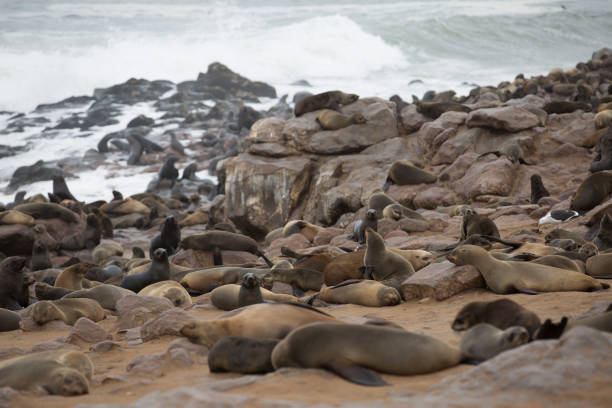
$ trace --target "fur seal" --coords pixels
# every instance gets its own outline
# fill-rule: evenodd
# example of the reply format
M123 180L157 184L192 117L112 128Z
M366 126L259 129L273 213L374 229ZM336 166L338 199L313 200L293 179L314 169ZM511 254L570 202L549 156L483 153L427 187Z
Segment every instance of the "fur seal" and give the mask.
M35 241L40 241L49 251L58 249L59 245L55 238L52 237L47 231L45 226L41 224L38 224L33 227Z
M44 246L42 242L36 240L33 245L32 251L32 255L28 262L30 270L34 271L53 268L49 255L48 249Z
M101 206L100 210L108 214L116 216L132 214L139 214L147 216L151 213L151 209L139 201L131 198L120 200L114 200Z
M85 228L81 231L62 239L60 245L62 249L71 250L78 250L86 248L92 249L99 244L102 235L102 231L98 217L94 214L90 214L87 216Z
M310 306L298 303L260 303L238 309L225 314L215 319L199 321L187 324L181 329L181 333L193 342L211 347L219 340L228 336L241 336L262 339L280 339L284 337L294 329L309 323L318 322L340 322L339 320Z
M210 350L208 354L208 363L210 372L234 372L244 374L261 374L274 371L271 361L271 355L274 348L278 343L278 340L270 339L257 339L235 336L229 336L218 341Z
M138 295L149 296L164 297L168 299L177 307L184 307L192 305L192 300L185 288L176 281L167 280L154 283L147 286L138 292Z
M545 265L546 265L558 268L570 270L575 271L581 273L585 273L585 266L582 261L570 259L570 258L558 255L546 255L548 256L543 256L536 259L530 262Z
M94 262L99 265L103 264L105 262L110 258L114 256L123 256L123 250L122 246L118 243L114 241L106 241L101 243L94 248L92 252L92 258Z
M548 243L554 240L559 239L571 239L580 244L584 244L585 242L581 235L575 232L565 230L561 229L555 229L548 232L545 236L545 242Z
M540 325L540 320L537 315L515 302L509 299L500 299L495 301L485 302L471 302L462 307L456 316L452 324L452 329L458 331L466 330L480 323L487 323L503 330L513 326L520 326L525 328L532 336Z
M352 382L363 385L378 386L387 384L372 370L397 375L416 375L434 372L458 365L464 359L460 351L437 339L423 335L392 328L369 325L359 325L339 323L313 323L293 330L287 337L279 342L272 352L272 363L275 369L283 367L325 368Z
M29 303L29 299L27 281L24 277L22 270L26 262L26 257L13 256L3 259L0 263L0 308L12 310L18 310L23 307L27 307Z
M586 273L590 276L598 278L612 278L612 253L607 253L594 256L588 258L586 262Z
M133 295L133 292L115 285L102 284L91 288L74 291L68 293L63 296L64 299L69 299L84 298L96 300L104 309L115 311L116 309L116 303L122 298L128 295Z
M590 172L593 173L605 170L612 170L612 126L609 126L612 122L612 110L608 112L610 117L607 132L599 137L595 146L596 156L593 160L589 169Z
M610 127L612 124L612 110L607 109L609 110L604 110L596 114L594 119L596 124L597 128L601 128Z
M56 395L69 396L87 394L89 391L89 385L86 378L78 371L68 367L55 361L42 359L23 359L13 361L9 364L0 368L0 387L10 387L19 390L35 390L41 387L51 394Z
M315 111L321 109L326 109L338 110L340 105L348 105L358 100L359 96L355 94L349 94L337 90L333 91L329 91L314 95L308 96L296 102L294 111L296 118L306 113Z
M133 292L137 293L147 286L157 282L170 280L170 266L168 260L168 255L164 248L159 248L154 251L151 264L145 272L126 276L120 281L120 286L126 289L132 290Z
M251 238L240 234L224 231L208 231L202 234L188 236L180 241L179 246L184 249L194 249L207 251L222 250L246 251L262 257L270 268L273 264L258 247L257 242Z
M565 101L552 101L545 104L542 109L548 114L556 114L571 113L579 109L583 110L587 112L591 111L591 106L587 103L583 102Z
M305 236L308 240L312 242L317 234L322 230L325 229L310 223L303 220L294 220L289 222L282 228L282 237L287 237L293 234L299 233Z
M607 170L592 174L586 178L578 188L572 198L570 205L570 209L582 213L586 212L590 210L605 201L612 193L612 170Z
M82 285L84 276L87 272L90 265L83 263L79 263L64 269L57 277L54 286L71 290L79 290L84 289Z
M4 308L0 308L0 332L12 331L20 329L19 325L21 318L19 314L13 311Z
M28 203L17 205L12 209L29 215L36 219L47 219L58 218L69 223L79 223L79 216L72 211L58 204L43 202L41 203Z
M395 252L388 250L382 237L376 232L369 228L366 231L366 238L367 248L365 252L363 263L365 268L365 274L367 279L371 278L401 291L401 285L405 279L412 275L415 271L411 263Z
M172 255L178 247L181 237L180 229L179 225L174 216L168 216L162 224L160 233L154 236L151 240L149 250L149 255L152 256L153 252L158 248L164 248L169 255Z
M461 240L464 240L475 234L480 235L491 236L496 238L500 238L500 233L495 223L485 215L479 215L472 211L466 211L466 212L462 219L461 228Z
M449 111L464 112L468 113L472 110L468 106L455 102L450 101L438 102L424 102L420 101L417 97L413 95L413 102L416 106L417 112L429 117L433 119L436 119L444 113Z
M0 212L0 225L10 225L19 224L31 226L35 224L35 219L31 216L25 213L15 210L9 210Z
M586 242L580 247L579 252L579 254L584 255L587 259L594 256L599 255L599 250L597 246L591 242Z
M355 223L353 232L352 239L356 241L360 244L365 244L365 234L366 228L370 228L375 231L377 231L377 221L378 219L376 210L372 209L368 209L363 219L359 220Z
M96 300L84 298L76 298L72 299L61 299L53 301L40 301L34 304L31 310L32 318L37 324L41 325L53 320L60 320L71 326L81 317L85 317L95 322L102 320L105 316L104 310Z
M239 308L239 304L238 301L241 285L235 284L226 284L212 290L210 294L210 299L212 304L219 309L228 311ZM291 295L274 293L264 288L259 288L264 302L299 302L298 298Z
M612 219L609 214L605 213L601 220L599 230L594 241L594 243L600 251L604 251L612 248Z
M223 266L221 267L214 267L193 271L186 274L180 281L181 285L192 290L200 292L208 292L219 286L241 282L244 275L248 273L253 273L258 276L262 277L266 274L270 272L270 269L248 268L237 266Z
M354 124L363 124L367 122L367 120L364 115L358 112L354 113L350 115L345 115L335 111L326 109L319 113L316 119L321 126L324 130L336 130L344 128Z
M73 292L72 290L60 287L55 287L50 285L45 282L36 282L34 286L36 296L38 300L56 300L61 298L65 295Z
M434 175L413 165L410 161L400 160L393 163L389 169L388 173L387 180L397 185L410 185L426 183L427 184L433 183L437 180L437 176Z
M38 352L14 358L0 362L0 369L11 365L17 361L33 360L40 361L40 360L53 361L78 371L89 380L93 377L94 371L94 366L91 360L82 352L69 349L61 349L57 350L54 350Z
M285 269L281 268L274 268L265 276L273 281L285 283L291 285L296 296L302 296L301 291L314 290L319 290L323 282L323 275L321 272L312 270L292 268Z
M158 173L159 180L167 179L174 182L178 177L179 173L177 169L176 169L174 165L178 159L172 155L167 157L164 163L160 169Z
M392 204L396 204L400 205L398 202L386 194L382 192L376 192L371 195L368 199L368 204L367 209L373 209L377 211L377 215L380 219L383 215L383 210L388 206Z
M607 289L609 285L600 282L586 275L572 271L527 262L507 261L501 261L494 258L485 250L479 247L471 245L464 245L455 249L447 256L448 260L457 265L474 265L482 275L487 285L493 292L502 294L518 292L530 293L562 291L589 291Z
M580 249L581 245L580 245L573 240L571 239L555 239L550 241L545 245L549 246L562 249L562 250L571 252L576 251L576 252Z
M607 309L607 310L594 316L587 317L573 320L570 320L566 328L567 331L573 327L580 326L585 326L593 328L599 330L607 332L612 332L612 304Z
M519 144L512 142L505 143L496 151L485 152L477 157L479 158L485 156L489 154L494 154L498 157L505 156L513 163L517 162L524 165L531 165L524 160L524 154L522 149Z
M289 265L285 269L292 267L302 269L307 269L317 271L323 273L326 267L338 254L334 252L329 251L310 254L300 254L293 251L286 247L281 247L281 254L287 257L296 259L293 266ZM278 263L273 268L279 268Z
M401 303L401 296L397 289L372 280L348 280L334 286L323 288L315 297L327 303L346 304L353 304L371 307L393 306Z
M249 305L264 302L260 288L261 281L254 273L248 273L243 276L238 296L238 307L248 306Z
M71 200L77 202L79 201L74 196L70 191L65 180L64 176L55 176L52 180L52 188L53 194L60 198L60 200Z
M396 220L399 220L403 218L409 218L423 221L427 221L424 217L417 212L398 203L394 204L391 204L384 207L382 214L384 218L388 218Z
M550 194L544 185L540 175L538 174L533 174L530 179L531 189L531 204L537 204L541 198L550 196Z
M486 323L479 323L466 331L461 340L460 349L466 356L479 360L487 360L502 352L519 346L528 342L530 337L526 329L521 326L513 326L503 330Z
M114 235L112 222L109 217L98 208L94 206L91 211L98 219L101 229L103 238L112 238Z

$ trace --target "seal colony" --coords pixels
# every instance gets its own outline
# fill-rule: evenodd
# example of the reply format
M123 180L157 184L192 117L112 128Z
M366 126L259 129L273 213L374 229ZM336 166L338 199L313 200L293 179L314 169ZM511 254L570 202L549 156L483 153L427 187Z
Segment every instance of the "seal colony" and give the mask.
M582 326L609 333L612 312L596 302L608 300L612 238L609 132L606 115L596 116L592 98L609 112L611 56L595 58L584 68L488 87L476 88L470 96L458 97L452 92L430 93L411 105L397 97L391 102L337 91L305 96L280 126L279 116L288 105L284 101L264 115L245 105L231 115L233 122L223 122L222 103L209 113L223 123L223 130L252 129L247 141L234 133L221 146L212 145L209 132L191 146L177 130L158 145L153 132L150 141L141 125L104 138L98 153L122 148L128 161L154 166L157 175L145 193L124 197L119 191L105 192L99 201L81 202L69 190L70 179L54 177L50 196L20 194L0 211L0 385L22 391L41 389L64 396L107 392L109 382L138 395L141 375L149 375L155 387L179 369L217 381L217 372L258 374L291 367L264 380L282 383L288 377L314 376L337 386L336 378L308 368L327 370L352 383L370 386L403 385L407 380L396 377L442 372L426 378L449 376L468 368L465 364L507 357L510 352L529 354L539 339L558 338ZM548 140L549 133L563 138L566 122L583 121L597 131L575 143ZM202 148L218 151L204 165L218 176L219 185L196 177ZM513 117L523 117L528 125L505 122L504 117L484 122L482 110L512 109ZM34 345L29 336L65 331L57 342ZM377 137L391 130L394 136L372 144L361 135ZM577 160L585 146L596 148L588 160ZM194 111L187 122L211 124ZM38 354L34 350L64 346L71 349ZM283 138L277 139L269 124L282 128ZM588 316L578 316L585 304L594 306ZM348 143L321 153L322 145ZM151 355L148 348L160 348L163 354ZM464 152L461 137L471 140ZM392 126L382 127L386 114Z

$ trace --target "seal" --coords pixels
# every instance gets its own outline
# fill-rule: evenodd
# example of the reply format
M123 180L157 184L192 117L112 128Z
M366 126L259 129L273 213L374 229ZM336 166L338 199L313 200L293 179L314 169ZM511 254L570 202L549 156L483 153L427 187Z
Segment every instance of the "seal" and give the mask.
M148 215L152 212L148 207L139 201L131 198L120 200L114 200L101 206L100 210L107 214L117 216L123 215L134 214Z
M292 268L285 269L281 268L274 268L265 276L273 281L285 283L291 285L294 291L294 295L299 296L304 296L300 291L315 290L319 290L323 282L323 275L321 272L312 270Z
M396 289L401 293L401 285L408 277L412 275L415 271L411 263L395 252L387 250L383 238L369 227L366 231L366 238L367 248L364 256L363 263L365 267L365 275L367 279L371 278Z
M594 241L594 243L600 251L604 251L612 248L612 219L609 214L606 213L602 218L600 224L599 231Z
M572 320L570 320L565 330L569 330L573 327L580 326L584 326L607 332L612 332L612 305L610 305L605 312L597 314L598 315Z
M437 181L437 176L419 168L409 161L403 160L393 162L388 172L387 180L396 185L410 185L426 183L427 184L433 183Z
M116 311L116 303L122 298L128 295L133 295L133 292L117 286L108 284L102 284L95 287L73 291L63 296L64 299L70 299L83 298L92 299L96 301L104 308L112 311Z
M41 242L49 250L54 250L58 249L59 245L55 238L52 237L47 231L45 226L41 224L38 224L33 227L34 235L34 239Z
M35 390L41 387L51 394L56 395L69 396L87 394L89 391L89 385L87 379L78 371L57 362L51 360L39 359L25 359L13 361L10 365L3 366L0 370L0 387L10 387L19 390Z
M294 111L296 118L306 113L322 109L326 109L338 110L340 105L348 105L358 100L359 96L355 94L348 94L338 90L333 91L329 91L314 95L308 96L296 102Z
M495 293L504 294L518 292L522 292L531 294L539 292L572 291L590 291L610 288L608 284L601 283L589 276L572 271L527 262L507 261L501 261L494 258L485 250L477 246L469 245L464 245L455 249L447 256L448 260L457 265L474 265L482 275L488 287Z
M234 372L244 374L261 374L274 371L271 361L271 355L274 348L278 343L278 340L270 339L257 339L235 336L229 336L218 341L210 350L208 354L208 363L210 372Z
M480 215L472 211L466 211L462 219L461 227L461 241L465 240L472 235L478 235L491 236L496 238L500 238L500 233L495 223L485 215Z
M539 327L534 335L534 340L553 339L558 339L563 333L568 322L568 318L564 316L559 323L553 323L551 319L546 319L546 321Z
M479 158L485 156L489 154L494 154L498 157L505 156L513 163L517 162L524 165L531 165L524 160L524 154L522 148L517 143L513 142L505 143L496 151L485 152L477 157Z
M25 213L19 211L13 210L8 210L0 212L0 225L13 225L18 224L31 226L35 224L35 219L31 216Z
M82 285L84 276L87 272L90 265L83 263L79 263L64 269L57 277L54 286L58 288L63 288L71 290L79 290L84 289Z
M122 256L124 252L122 246L118 242L112 241L106 241L101 243L94 248L92 252L92 258L94 262L99 265L103 264L105 262L110 258L114 256Z
M179 174L178 170L174 166L177 161L176 157L171 155L167 157L164 163L158 172L158 176L160 181L166 179L171 180L174 184L174 181L178 178Z
M248 306L249 305L264 302L260 288L260 281L254 273L248 273L243 276L238 296L238 307Z
M334 286L323 288L315 297L327 303L344 304L353 304L370 307L394 306L401 302L401 296L397 289L372 280L348 280Z
M295 259L293 266L287 266L285 269L293 267L297 268L313 270L323 273L326 267L334 258L338 256L338 253L330 251L307 254L300 254L285 247L281 247L281 254L284 256ZM278 263L273 268L279 268Z
M449 111L464 112L468 113L472 110L468 106L455 102L451 101L437 102L423 102L419 100L416 96L412 95L413 102L416 106L417 112L429 117L433 119L436 119L444 113Z
M56 203L38 202L40 203L28 203L17 205L12 209L29 215L36 219L47 219L58 218L69 223L78 223L80 218L76 213Z
M193 342L211 347L222 338L230 336L240 336L261 339L281 339L296 328L309 323L320 322L339 322L341 321L310 306L298 303L260 303L234 310L215 319L198 321L187 324L179 331Z
M544 185L540 175L538 174L533 174L530 179L531 193L531 204L537 204L541 198L550 196L550 194Z
M60 350L43 351L29 354L0 362L0 369L11 365L17 361L34 360L39 361L44 360L49 361L53 361L78 371L86 378L90 381L94 373L94 366L90 359L82 352L69 349L58 349Z
M593 160L589 169L590 173L594 173L600 171L612 169L612 126L609 126L612 121L612 110L607 112L609 117L608 128L607 132L599 137L595 146L596 156Z
M531 254L538 257L550 255L558 255L560 251L556 248L542 244L538 243L534 243L526 242L516 249L510 253L511 256L515 256L523 254Z
M319 113L316 119L321 126L324 130L336 130L344 128L354 124L363 124L367 122L367 120L364 115L358 112L348 115L342 114L338 112L331 110L325 109Z
M563 256L557 255L546 255L548 256L543 256L536 259L530 262L543 265L547 265L552 267L570 270L575 271L581 273L585 273L585 266L583 262L578 260L574 260Z
M600 279L605 278L612 278L612 270L610 266L612 265L612 253L607 253L605 254L601 254L594 256L589 257L586 262L586 274Z
M479 323L466 331L461 340L460 349L467 357L478 360L487 360L494 357L501 352L517 347L528 342L530 337L526 329L521 326L513 326L506 329L502 330L490 324L484 323Z
M272 352L272 364L275 369L286 367L325 368L352 382L363 385L378 386L387 384L372 370L397 375L420 375L438 371L458 365L464 359L460 351L437 339L423 335L392 328L369 325L359 325L339 323L313 323L293 330L287 337L279 342Z
M21 318L19 314L13 311L4 308L0 308L0 332L12 331L20 329L19 325Z
M612 110L608 109L600 112L596 114L594 119L597 128L601 128L610 127L612 124Z
M210 291L219 286L241 282L244 275L248 273L253 273L258 276L262 277L271 271L267 268L248 268L236 266L226 266L222 267L214 267L193 271L186 274L180 281L181 285L194 291L205 293Z
M553 229L545 235L545 242L548 243L554 240L559 239L571 239L578 243L582 245L586 242L581 235L575 232L562 229Z
M388 206L392 204L399 204L398 202L386 194L382 192L376 192L371 195L368 199L368 209L373 209L377 211L377 215L379 218L383 216L383 210Z
M300 233L305 236L308 240L312 242L317 234L322 230L325 230L323 228L302 220L294 220L289 222L282 228L282 237L287 237L293 234Z
M145 272L125 276L121 281L119 286L137 293L147 286L157 282L170 280L170 266L168 260L168 255L164 248L159 248L154 251L151 264Z
M95 322L102 320L105 316L104 311L98 302L92 299L80 298L72 299L61 299L53 301L40 301L34 304L31 310L32 318L37 324L42 325L53 320L60 320L71 326L81 317L85 317Z
M589 211L607 199L612 193L612 170L607 170L594 173L587 177L581 184L576 191L571 200L570 209L582 213Z
M36 271L40 270L53 268L53 266L49 256L49 252L42 242L35 240L32 250L32 255L28 262L29 267L32 271Z
M174 216L167 216L162 224L160 233L154 236L150 242L149 255L152 256L153 252L158 248L163 248L170 255L174 254L179 244L181 238L180 227Z
M251 238L240 234L224 231L214 231L208 231L202 234L192 235L182 239L179 244L179 247L185 249L194 249L206 251L225 250L244 251L249 252L262 257L270 268L273 264L258 247L257 242Z
M356 241L360 244L364 244L366 239L365 236L365 232L367 228L371 228L372 230L377 231L377 221L378 219L376 210L372 209L368 209L363 219L359 220L355 223L353 232L352 239Z
M103 238L112 238L114 235L112 222L109 217L98 208L92 206L91 211L98 219L101 228Z
M227 311L233 310L239 308L239 301L238 301L241 285L235 284L226 284L212 290L210 294L210 299L212 304L219 309ZM275 293L264 288L260 288L260 292L264 302L299 302L298 298L292 295Z
M177 307L184 307L192 305L192 300L185 288L175 281L169 280L154 283L145 287L137 293L138 295L149 296L164 297L168 299Z
M591 242L585 242L581 247L579 251L579 254L584 255L587 259L594 256L599 255L599 250L597 246Z
M398 203L385 206L382 213L384 218L388 218L396 220L399 220L403 218L409 218L423 221L427 220L417 212L402 205Z
M532 337L540 325L540 319L534 312L530 311L517 303L509 299L500 299L495 301L485 302L471 302L462 307L456 316L452 324L452 329L458 331L466 330L480 323L487 323L503 330L515 326L519 326L524 327Z
M60 287L55 287L50 285L45 282L36 282L34 286L36 296L38 300L56 300L61 298L65 295L73 292L72 290Z
M26 262L26 257L12 256L14 257L8 257L0 261L0 308L12 310L18 310L23 307L27 307L29 303L29 298L27 281L24 277L22 270Z
M62 249L71 250L78 250L86 248L92 249L99 244L102 235L102 231L98 217L94 214L89 214L86 220L86 224L84 230L64 238L60 244Z
M55 176L52 180L52 188L53 194L61 200L71 200L77 202L79 201L74 196L70 191L65 180L64 176Z
M572 239L556 239L551 241L545 244L549 246L561 249L564 251L577 252L582 247Z

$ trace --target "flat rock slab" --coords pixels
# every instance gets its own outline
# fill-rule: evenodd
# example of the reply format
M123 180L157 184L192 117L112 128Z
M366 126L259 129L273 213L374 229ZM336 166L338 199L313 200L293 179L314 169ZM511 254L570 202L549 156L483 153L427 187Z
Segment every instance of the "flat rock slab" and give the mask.
M516 132L534 127L538 125L539 121L536 115L520 107L514 106L480 109L471 112L468 116L466 122L468 127L485 127L494 129L505 130L511 132Z
M444 300L462 291L473 288L479 288L484 287L484 281L481 275L475 267L470 265L460 266L456 266L450 262L444 261L445 262L431 264L416 272L402 283L401 287L402 295L406 300L413 299L420 299L430 297L439 300Z

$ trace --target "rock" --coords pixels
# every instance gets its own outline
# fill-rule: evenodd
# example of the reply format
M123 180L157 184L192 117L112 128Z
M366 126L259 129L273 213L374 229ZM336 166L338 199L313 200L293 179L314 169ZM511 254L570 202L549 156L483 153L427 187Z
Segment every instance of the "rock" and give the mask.
M411 104L406 106L401 110L400 116L401 124L408 134L409 133L415 132L420 129L422 125L430 121L431 119L421 113L417 112L415 104Z
M181 266L191 268L204 268L209 267L214 265L213 252L211 251L205 251L190 249L185 250L180 250L177 254L173 256L172 263Z
M344 230L340 228L329 227L318 232L313 240L312 244L316 246L325 245L329 244L334 237L339 235L344 234Z
M472 265L456 266L447 260L443 262L431 264L423 268L416 272L402 283L401 287L402 295L406 300L410 299L433 298L437 300L444 300L460 292L468 289L484 287L484 280L476 268Z
M523 108L516 106L509 106L505 107L480 109L470 112L466 120L467 127L485 127L513 132L516 132L538 126L539 121L537 116Z
M40 104L36 106L35 111L40 112L59 109L75 108L82 107L90 103L96 99L92 97L84 95L85 96L75 96L69 97L58 102L49 104Z
M475 162L461 179L451 183L451 188L459 195L467 199L472 199L480 195L491 195L506 196L511 193L516 177L517 168L507 158L503 156L493 161L487 162Z
M89 343L98 343L110 338L110 334L98 324L85 317L80 317L73 326L68 337L68 342L75 343L75 339L79 339Z
M34 242L34 236L33 229L27 225L19 224L12 224L10 225L0 225L0 244L1 252L8 256L31 256Z
M53 320L46 323L42 325L36 323L31 316L22 316L21 320L19 324L21 329L26 332L31 331L67 331L72 328L61 320Z
M426 221L409 218L403 218L398 221L398 225L400 229L404 231L409 233L420 232L424 232L430 230L430 226Z
M130 361L126 367L126 371L131 374L140 375L146 375L163 376L167 362L164 354L155 354L153 355L138 355Z
M38 343L31 348L26 354L39 352L46 351L58 350L62 349L81 350L78 346L71 344L66 343L64 338L59 338L61 339L51 341L47 341Z
M165 335L181 336L180 331L182 327L196 320L183 310L179 308L175 308L164 312L145 323L141 329L141 337L144 342L158 338Z
M445 189L441 187L434 186L417 193L413 200L413 204L415 208L419 208L434 209L440 206L447 206L455 204L455 200L449 192Z
M272 117L270 118L264 118L259 120L253 124L247 137L246 140L253 143L283 143L282 134L286 121L277 117Z
M90 347L90 351L92 351L96 353L104 353L112 350L116 348L120 348L121 346L120 344L113 341L107 340L105 340L98 343L97 343Z
M281 256L281 247L287 247L294 251L300 252L302 250L311 246L311 242L303 235L301 233L297 233L289 236L272 241L266 251L267 258L272 258L276 257Z
M99 88L94 90L94 95L96 102L92 108L102 104L116 103L128 105L132 105L141 102L156 100L173 88L173 84L169 81L160 80L150 81L143 79L131 78L124 83L115 85L108 88Z
M174 307L171 301L164 297L143 296L135 295L127 295L117 302L116 306L119 317L115 325L115 330L124 330L134 328L142 325L149 320L155 317L161 313Z
M214 62L209 65L206 73L200 73L195 84L199 91L210 89L219 88L227 93L240 99L249 98L250 94L256 97L264 97L275 98L277 97L275 89L271 86L262 82L254 82L232 71L226 66L218 62ZM222 99L230 99L228 98L219 98Z
M270 159L248 154L242 154L227 162L225 187L226 201L226 216L241 230L248 234L263 235L271 230L282 226L288 221L291 214L309 188L312 169L312 162L306 158L276 159Z
M143 126L148 127L152 127L155 123L154 119L151 118L141 114L134 118L128 122L127 127L128 128L140 127Z
M551 135L551 139L560 143L570 143L577 146L582 147L592 148L599 137L599 133L594 121L594 115L591 113L576 112L568 114L554 114L550 115L549 123L549 127Z

